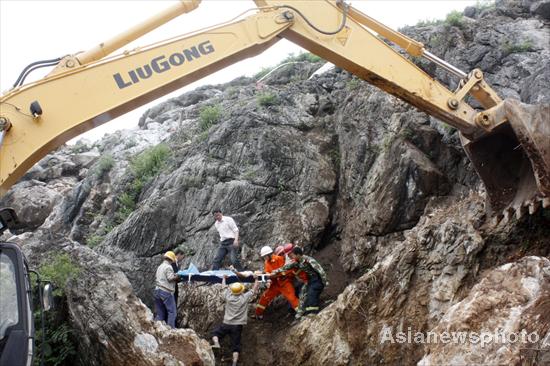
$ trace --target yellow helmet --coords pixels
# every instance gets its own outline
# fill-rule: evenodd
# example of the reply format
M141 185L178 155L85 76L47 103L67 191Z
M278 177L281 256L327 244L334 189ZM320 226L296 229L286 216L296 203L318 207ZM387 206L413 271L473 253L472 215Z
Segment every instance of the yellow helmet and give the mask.
M238 282L230 284L230 289L234 295L238 295L242 293L243 292L245 288L243 284Z
M164 258L166 258L172 260L172 262L176 262L177 261L175 253L172 251L168 251L164 254Z

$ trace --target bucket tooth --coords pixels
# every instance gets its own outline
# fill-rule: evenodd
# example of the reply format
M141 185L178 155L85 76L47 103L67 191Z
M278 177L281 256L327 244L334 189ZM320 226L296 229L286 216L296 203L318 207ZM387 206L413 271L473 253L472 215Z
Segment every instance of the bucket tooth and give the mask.
M545 208L545 209L550 207L550 197L546 197L541 199L543 208Z
M531 200L529 203L529 214L532 215L536 213L540 207L541 206L541 202L537 200Z
M519 220L525 216L528 212L528 205L525 203L522 204L522 205L516 208L515 213L516 219Z
M503 213L496 215L492 217L491 222L491 226L494 227L498 226L501 221L504 217Z
M503 221L505 225L511 222L512 219L514 215L514 209L511 207L507 207L503 212Z

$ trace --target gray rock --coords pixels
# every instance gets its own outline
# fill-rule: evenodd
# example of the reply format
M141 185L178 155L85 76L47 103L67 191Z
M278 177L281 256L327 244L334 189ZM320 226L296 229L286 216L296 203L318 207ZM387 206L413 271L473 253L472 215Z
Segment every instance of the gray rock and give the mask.
M468 307L465 298L481 298L481 292L473 287L483 278L490 279L502 264L511 262L510 283L515 285L525 278L516 274L533 269L526 256L548 257L548 220L545 212L494 229L485 225L484 190L463 151L456 131L336 67L309 80L309 76L321 65L302 62L279 68L259 86L250 78L239 78L228 84L203 87L149 109L140 120L140 129L117 132L94 144L63 148L40 161L14 189L9 202L21 202L27 191L39 192L48 209L24 214L37 230L11 237L26 247L29 255L59 249L75 241L95 248L70 248L92 276L70 284L70 304L76 327L82 331L85 356L122 364L123 359L112 355L111 336L129 361L139 357L159 363L157 355L209 360L199 341L188 331L171 332L153 322L140 300L151 306L151 290L155 269L163 252L182 244L197 250L182 266L192 262L204 270L210 267L219 239L213 226L212 209L219 208L236 219L241 231L243 263L250 269L260 268L259 247L292 241L305 247L328 270L330 285L322 295L324 311L291 327L284 315L269 325L251 323L242 336L247 348L256 350L253 359L244 358L244 364L278 364L340 365L359 364L408 364L430 359L447 361L444 354L466 354L470 348L423 346L380 342L383 332L412 329L424 332L448 324L443 319L452 312L459 314ZM438 25L403 29L406 34L426 44L430 51L467 72L478 67L501 97L516 97L529 104L550 102L549 79L550 32L545 20L548 1L500 0L493 9L467 8L462 26ZM223 312L218 286L180 285L180 321L206 337ZM131 165L137 155L162 142L171 151L160 172L150 177L136 177ZM421 68L454 90L459 80L425 61L414 60ZM206 105L219 105L222 115L209 127L201 122L200 112ZM487 311L487 319L471 319L489 328L504 319L502 313ZM114 157L112 169L99 174L97 155ZM164 348L173 339L184 340L191 348L181 357L175 347ZM524 319L544 318L545 310L533 306ZM261 105L260 99L266 92L278 96L274 105ZM280 315L285 303L276 302L268 312ZM481 364L493 360L472 349ZM124 289L120 299L111 296L119 285ZM128 318L135 328L119 330ZM124 212L123 201L136 205ZM484 289L497 288L495 280ZM519 354L513 349L509 361ZM130 315L124 301L131 303ZM106 321L106 333L99 325Z

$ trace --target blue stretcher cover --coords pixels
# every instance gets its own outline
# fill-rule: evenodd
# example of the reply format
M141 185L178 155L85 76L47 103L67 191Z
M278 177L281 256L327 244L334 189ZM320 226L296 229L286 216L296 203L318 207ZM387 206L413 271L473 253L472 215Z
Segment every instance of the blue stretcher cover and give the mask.
M235 282L254 283L254 276L238 277L234 272L227 270L212 270L203 272L199 272L199 271L195 265L190 264L189 268L185 270L181 270L176 273L181 277L183 281L192 282L201 282L218 283L222 283L223 277L227 275L226 284L230 284Z

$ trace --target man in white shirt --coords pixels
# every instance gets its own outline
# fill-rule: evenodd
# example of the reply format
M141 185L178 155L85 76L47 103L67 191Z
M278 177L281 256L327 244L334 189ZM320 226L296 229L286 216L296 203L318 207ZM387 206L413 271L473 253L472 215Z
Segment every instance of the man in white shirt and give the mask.
M242 271L243 269L240 263L239 232L239 230L234 220L228 216L223 216L221 210L215 210L213 213L215 220L215 226L220 236L220 246L215 257L212 270L218 270L221 266L224 258L229 252L232 265L238 271Z

